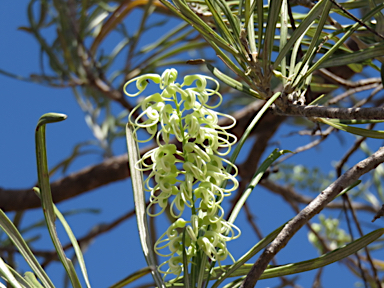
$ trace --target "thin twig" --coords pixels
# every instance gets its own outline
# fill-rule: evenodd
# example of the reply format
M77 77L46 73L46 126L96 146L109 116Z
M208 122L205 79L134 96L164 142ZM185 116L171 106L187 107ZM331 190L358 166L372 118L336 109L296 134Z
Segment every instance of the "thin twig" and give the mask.
M372 84L380 84L382 81L380 77L371 78L363 79L357 81L353 81L347 80L339 76L324 68L320 69L319 68L319 72L327 78L338 84L342 85L346 87L353 88L364 86Z
M336 164L335 168L337 177L340 177L342 172L342 168L344 165L352 155L353 153L357 151L357 150L360 146L366 139L366 137L361 137L355 141L353 145L347 152L340 161ZM372 129L374 125L372 125L373 123L371 124L370 124L368 129Z
M322 268L319 268L315 276L312 286L312 288L317 288L322 287L321 282L321 277L323 270L324 267L320 267Z
M367 25L362 21L352 14L347 10L343 7L337 2L335 0L331 0L331 2L341 10L355 21L359 23L359 24L363 26L368 30L377 36L384 40L384 36L379 33Z
M86 235L78 239L77 240L80 246L86 245L96 237L108 232L115 228L126 220L130 218L135 215L135 209L130 210L130 211L109 223L107 224L100 224L95 227ZM56 260L57 259L57 255L56 251L52 251L51 253L50 251L51 257L46 257L45 262L44 260L43 266L45 266L49 264L52 260ZM72 243L68 243L62 247L65 250L72 248ZM147 202L146 205L149 205L149 202Z
M350 210L352 214L354 221L360 235L360 237L363 237L363 232L356 214L355 210L354 210L350 200L348 194L344 193L346 194L343 195L347 202ZM377 270L374 264L370 255L369 249L366 247L364 247L365 252L367 257L368 263L370 264L374 277L375 281L378 286L376 287L381 287L380 281L378 277Z
M293 153L288 154L277 161L272 165L275 166L285 161L289 158L301 152L307 151L308 150L318 145L322 142L329 136L331 132L335 130L336 129L332 127L328 127L326 131L325 131L321 134L321 138L315 140L305 145L299 147L294 150Z
M364 91L373 89L377 90L382 85L375 83L371 84L370 84L363 86L357 87L349 89L343 93L329 100L326 104L327 105L333 105L339 102L347 97L356 93ZM379 92L381 90L380 88Z
M343 199L343 210L346 218L347 228L348 226L348 231L351 237L351 241L355 241L354 240L353 232L350 219L348 215L348 210L346 206L347 200L348 199L346 193L342 195ZM368 288L366 277L366 272L362 267L361 260L359 255L356 251L354 254L356 258L358 268L360 272L361 277L364 284L365 288Z
M372 221L370 222L373 222L383 216L384 216L384 204L383 204L379 211L376 213Z

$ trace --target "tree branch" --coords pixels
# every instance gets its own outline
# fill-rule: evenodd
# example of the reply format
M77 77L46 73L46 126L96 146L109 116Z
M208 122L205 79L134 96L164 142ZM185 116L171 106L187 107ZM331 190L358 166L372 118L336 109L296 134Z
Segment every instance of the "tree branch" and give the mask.
M379 150L369 157L363 160L351 168L323 191L307 206L296 216L292 220L288 222L283 229L271 244L267 247L259 258L255 263L243 282L240 287L243 288L251 288L255 286L259 278L271 260L281 249L285 247L288 242L299 229L313 217L317 214L344 189L353 183L366 173L375 168L384 161L384 147L381 147Z
M85 168L77 172L51 183L51 189L54 202L58 203L113 182L122 180L130 176L128 165L128 158L126 154L120 156L112 157L99 164ZM24 189L6 189L0 188L0 209L6 212L11 211L18 211L27 209L38 208L41 204L40 200L30 188ZM239 111L233 115L237 121L237 125L229 131L237 136L241 136L245 129L253 117L263 105L265 101L256 101ZM280 125L283 121L278 119L284 119L283 117L274 115L269 110L260 121L253 133L258 134L270 130L272 126ZM220 120L220 125L226 126L230 120L224 118ZM139 152L142 155L154 147L149 146Z
M301 116L309 118L315 117L328 118L340 119L359 120L380 120L384 119L384 108L339 108L319 106L312 106L292 105L288 105L284 107L276 107L275 112L277 115L294 116Z
M129 175L127 164L128 159L127 155L123 155L111 158L99 164L88 167L66 177L51 183L52 196L55 203L74 197L83 193L102 186L112 182L122 180L128 177ZM15 190L7 190L0 188L0 208L4 211L15 211L40 207L41 203L39 199L32 190L32 188Z

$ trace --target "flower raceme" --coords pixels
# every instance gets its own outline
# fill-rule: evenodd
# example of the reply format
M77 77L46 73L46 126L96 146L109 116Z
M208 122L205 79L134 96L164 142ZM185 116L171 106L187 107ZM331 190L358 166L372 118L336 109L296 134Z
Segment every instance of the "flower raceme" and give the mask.
M124 87L125 94L131 97L140 95L147 87L150 80L159 85L161 92L146 96L137 107L132 110L129 116L129 121L134 127L135 132L141 129L146 130L150 136L143 140L138 139L136 132L136 141L145 142L155 138L158 147L145 153L137 163L135 168L141 171L148 171L149 175L144 183L145 190L150 192L150 203L146 212L151 216L158 216L168 208L170 213L176 220L159 239L155 244L155 251L159 256L169 257L168 261L160 265L159 271L165 274L174 274L179 276L182 272L186 273L188 267L183 267L183 250L185 246L188 264L201 250L213 261L219 262L231 256L225 243L240 236L240 229L223 219L224 211L221 205L224 198L230 195L238 186L236 166L221 157L228 154L237 137L225 131L235 126L235 119L231 116L213 111L222 103L222 95L218 92L219 84L214 78L201 75L186 75L182 84L176 83L177 73L176 69L167 69L162 75L154 74L142 75L127 82ZM226 117L232 120L232 124L221 128L218 123L218 116ZM138 92L132 94L127 91L128 86L135 81ZM227 172L225 168L228 164L235 171L233 175ZM215 89L207 88L207 81L211 81L215 85ZM189 222L182 218L183 214L191 215ZM155 205L161 209L155 210L150 209ZM185 212L186 206L191 212Z

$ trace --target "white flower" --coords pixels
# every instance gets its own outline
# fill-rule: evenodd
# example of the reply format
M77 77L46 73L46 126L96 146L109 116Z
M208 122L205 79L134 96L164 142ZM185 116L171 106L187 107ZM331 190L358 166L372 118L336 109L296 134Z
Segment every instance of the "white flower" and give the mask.
M159 266L159 271L165 274L172 274L179 275L188 268L183 266L182 249L186 247L187 263L191 263L192 259L199 251L203 251L212 261L223 261L228 255L232 258L225 243L240 236L240 229L223 219L224 211L220 205L225 197L229 196L238 187L237 174L237 169L232 163L220 157L229 154L232 145L236 142L236 137L226 131L235 125L235 119L231 116L219 113L212 110L220 105L222 101L218 82L210 77L199 75L186 75L182 84L176 83L177 73L176 69L168 69L162 75L150 74L140 76L127 82L124 87L125 94L132 97L142 94L151 79L163 91L145 97L141 104L134 108L129 115L129 120L134 126L136 131L143 128L151 135L145 140L135 139L139 142L149 141L155 137L158 147L146 153L136 164L136 168L142 171L151 171L145 182L145 188L150 194L150 204L146 212L151 216L160 215L165 209L169 209L171 215L177 219L158 240L155 244L155 251L159 256L169 257L169 260ZM219 127L219 116L230 118L234 122L226 127ZM136 81L136 86L139 91L133 94L127 93L127 86ZM185 221L182 217L186 208L191 209L191 221ZM157 205L161 208L159 213L153 214L149 213L151 205ZM226 172L226 165L233 167L234 175ZM207 88L208 81L213 82L215 89ZM176 139L180 145L170 144L171 139ZM221 187L228 182L233 184L228 186ZM136 119L132 119L134 114L138 115ZM186 240L183 245L183 235ZM164 266L169 266L165 271Z

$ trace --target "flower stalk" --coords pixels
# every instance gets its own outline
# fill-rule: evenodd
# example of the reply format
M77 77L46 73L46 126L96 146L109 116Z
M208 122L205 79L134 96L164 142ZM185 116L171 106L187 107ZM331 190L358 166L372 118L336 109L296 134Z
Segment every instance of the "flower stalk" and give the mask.
M150 173L144 182L144 189L150 193L147 214L153 217L159 216L167 209L175 220L154 245L155 252L160 256L169 258L157 268L165 276L171 274L178 276L189 273L185 263L191 264L191 271L199 272L201 263L207 268L211 265L207 260L220 263L228 257L233 258L227 248L227 242L239 237L240 229L224 219L224 211L220 203L238 187L236 166L222 157L230 153L232 145L237 141L236 137L226 131L234 126L236 121L233 117L214 111L222 102L218 81L210 77L201 75L187 75L181 84L176 82L177 74L176 69L167 69L162 75L154 74L142 75L127 82L123 88L127 96L134 97L142 94L152 80L161 90L145 97L130 113L129 121L134 128L136 142L145 142L156 139L157 147L147 152L136 163L135 168L140 171ZM227 117L232 120L232 124L223 128L217 124L219 116ZM138 91L133 93L128 92L129 85L135 82ZM234 175L225 170L228 165L233 167ZM138 138L143 136L145 131L150 135L143 140ZM155 213L151 213L153 205L159 207ZM213 89L208 86L210 82L215 85ZM183 251L187 258L183 259ZM138 115L135 119L132 115Z

